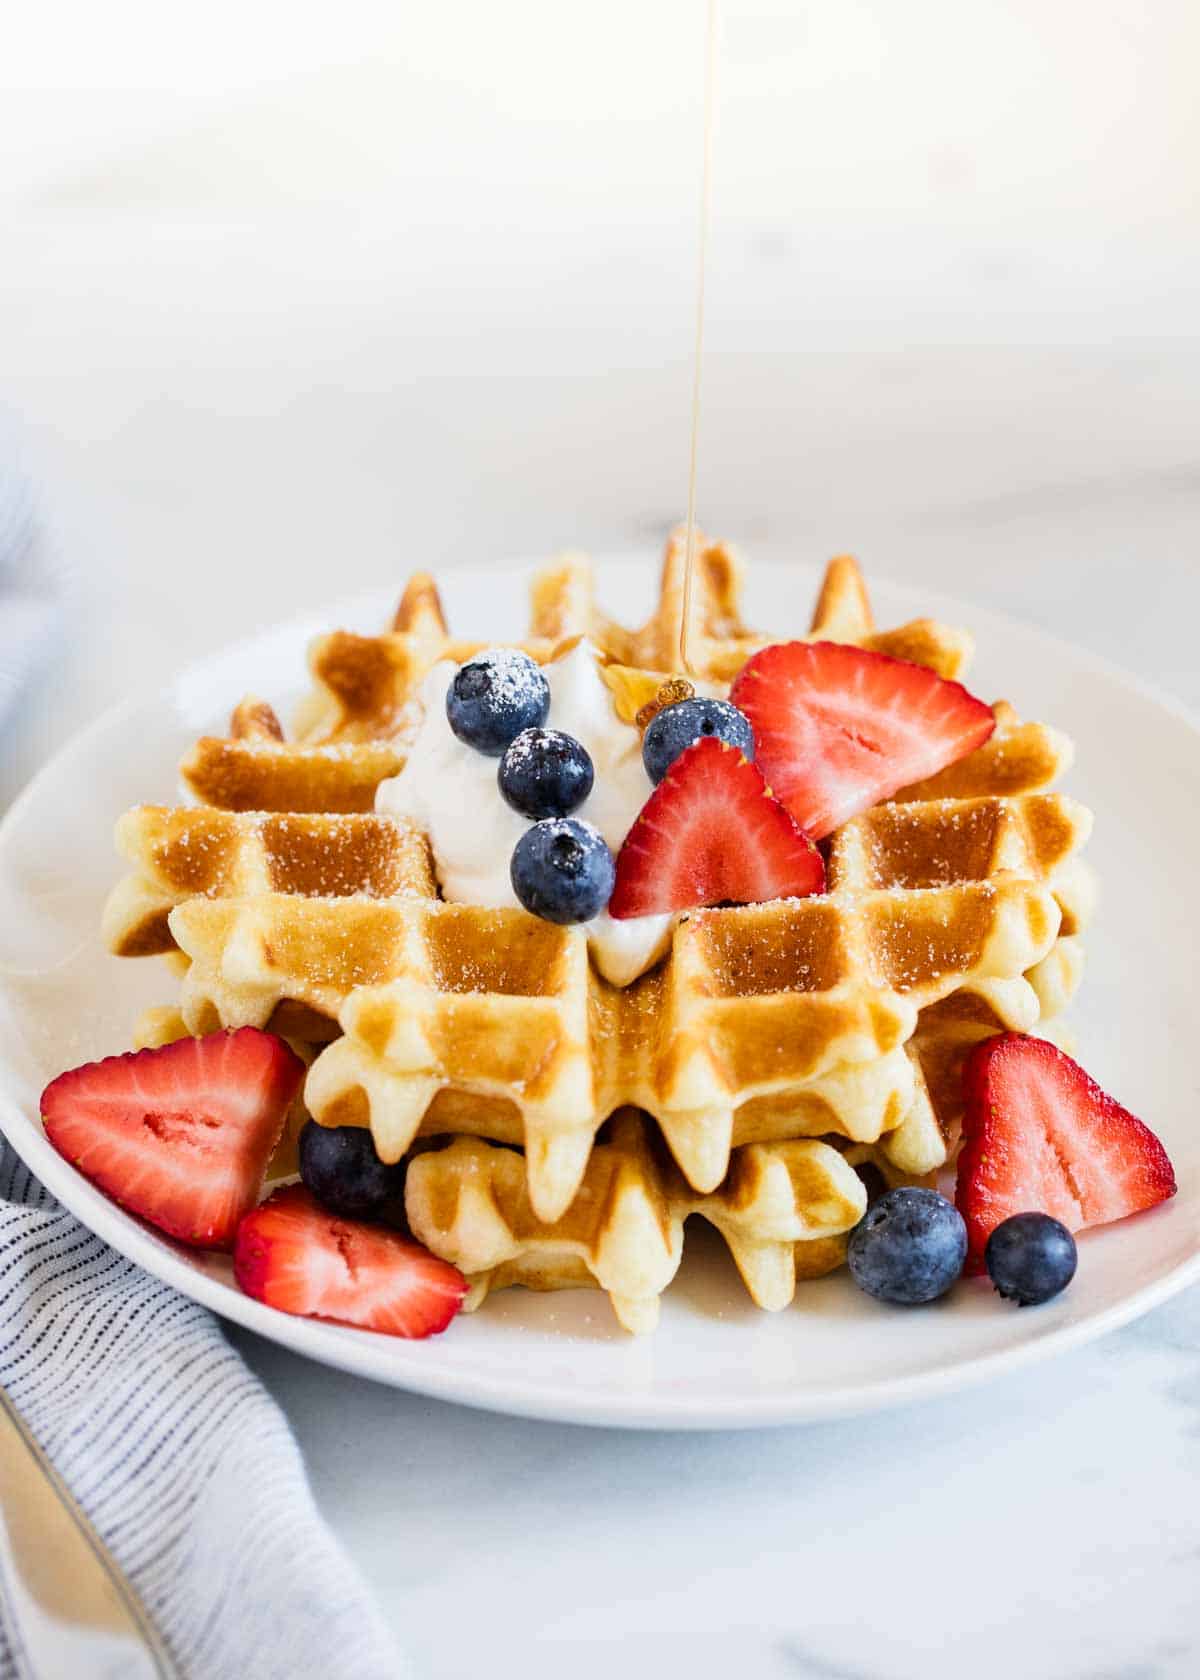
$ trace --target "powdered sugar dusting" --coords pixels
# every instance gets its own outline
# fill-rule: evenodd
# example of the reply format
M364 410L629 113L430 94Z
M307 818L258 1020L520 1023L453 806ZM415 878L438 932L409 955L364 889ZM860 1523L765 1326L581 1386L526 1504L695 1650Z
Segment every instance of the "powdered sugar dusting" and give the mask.
M458 667L443 661L430 672L421 690L422 719L402 774L380 785L376 810L409 817L429 836L441 891L448 901L509 908L518 904L508 875L513 851L530 822L506 803L497 786L497 762L464 744L453 733L446 719L444 697ZM642 762L640 732L618 717L589 643L579 642L562 658L539 669L551 695L547 726L570 735L586 749L595 767L592 791L572 815L594 826L615 854L652 790ZM605 911L585 925L597 969L614 984L626 985L652 965L665 950L673 920L669 915L614 922ZM530 661L517 650L496 649L474 658L502 658L506 677L519 682Z
M541 669L531 657L518 649L497 648L483 650L459 669L465 672L478 665L486 666L491 674L490 687L505 707L515 709L540 703L544 697L547 686L546 679Z

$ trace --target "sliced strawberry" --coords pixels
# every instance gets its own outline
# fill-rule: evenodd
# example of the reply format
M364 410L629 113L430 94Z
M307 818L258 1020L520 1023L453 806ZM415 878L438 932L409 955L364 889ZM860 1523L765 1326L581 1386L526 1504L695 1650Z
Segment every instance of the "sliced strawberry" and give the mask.
M814 845L773 796L760 770L737 750L712 736L700 740L680 754L650 797L622 845L616 861L615 885L607 909L614 918L622 919L727 902L745 903L785 897L801 897L824 891L824 864Z
M286 1313L331 1320L405 1338L421 1338L443 1331L460 1309L467 1287L465 1277L453 1266L385 1227L341 1219L325 1210L304 1186L295 1183L278 1191L241 1221L234 1254L235 1279L246 1294Z
M157 1048L108 1058L61 1074L44 1091L40 1105L47 1135L56 1149L105 1194L178 1240L200 1248L232 1248L239 1220L260 1196L266 1168L306 1069L282 1040L252 1027L198 1038L182 1038Z
M965 756L987 740L996 726L993 711L959 684L941 678L923 666L844 644L794 642L769 646L752 656L734 682L730 699L750 719L756 743L756 759L773 790L807 834L818 840L857 814Z
M982 1272L984 1248L993 1228L1013 1214L1030 1211L1048 1213L1073 1231L1108 1223L1154 1206L1176 1193L1176 1178L1164 1148L1151 1130L1104 1092L1076 1062L1045 1040L1009 1033L986 1040L973 1050L964 1067L965 1113L955 1201L966 1222L969 1239L967 1271Z

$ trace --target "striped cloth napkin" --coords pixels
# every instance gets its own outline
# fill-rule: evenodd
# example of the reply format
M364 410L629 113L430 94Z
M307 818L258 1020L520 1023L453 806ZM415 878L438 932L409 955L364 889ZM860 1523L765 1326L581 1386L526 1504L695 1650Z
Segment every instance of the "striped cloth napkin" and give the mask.
M278 1407L227 1342L213 1316L118 1255L57 1204L0 1137L0 1384L130 1580L176 1664L180 1680L394 1680L408 1672L357 1574L316 1511L298 1448ZM60 613L64 573L43 570L30 498L0 471L0 752L5 712L31 674ZM25 1674L10 1608L0 1598L0 1680Z

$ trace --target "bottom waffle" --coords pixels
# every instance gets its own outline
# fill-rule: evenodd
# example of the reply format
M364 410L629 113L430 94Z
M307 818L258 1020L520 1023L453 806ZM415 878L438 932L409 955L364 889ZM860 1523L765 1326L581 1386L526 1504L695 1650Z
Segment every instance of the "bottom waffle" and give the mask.
M883 1189L905 1184L933 1185L956 1152L961 1111L961 1067L972 1046L1011 1026L980 987L923 1012L918 1031L906 1049L916 1091L902 1125L873 1144L836 1137L743 1142L732 1151L728 1173L718 1189L705 1195L688 1185L648 1115L625 1108L610 1119L591 1153L580 1190L566 1212L552 1223L538 1219L530 1202L524 1155L516 1148L488 1140L493 1128L485 1119L476 1137L466 1100L455 1109L456 1136L423 1137L407 1171L406 1211L413 1234L433 1252L461 1268L471 1285L465 1310L475 1310L492 1291L518 1285L540 1291L595 1287L608 1293L617 1321L633 1335L656 1328L661 1298L681 1265L686 1220L696 1214L720 1232L755 1305L770 1312L790 1305L798 1282L826 1275L843 1265L849 1235L865 1212L872 1175ZM135 1029L134 1048L156 1047L189 1034L177 1008L145 1010ZM268 1171L268 1182L280 1183L296 1175L298 1133L310 1116L298 1095ZM1036 1019L1020 1025L1069 1050L1071 1035L1060 1018ZM321 1047L290 1038L291 1046L309 1065ZM1069 950L1063 960L1077 978L1075 953Z
M1055 991L1018 980L991 987L985 982L925 1010L907 1050L916 1090L902 1125L877 1143L856 1143L843 1137L743 1143L732 1151L728 1174L718 1189L703 1195L688 1185L648 1117L630 1108L615 1114L592 1151L580 1190L565 1214L551 1223L538 1219L529 1200L524 1157L517 1149L463 1134L412 1159L407 1175L406 1208L413 1234L436 1254L458 1265L471 1282L467 1310L477 1308L491 1291L514 1285L546 1290L594 1286L608 1293L619 1323L634 1334L656 1327L661 1297L681 1265L685 1220L696 1214L720 1231L756 1306L775 1312L792 1302L797 1281L826 1275L844 1263L847 1239L868 1205L864 1169L874 1169L886 1189L902 1184L936 1185L939 1173L955 1158L962 1112L962 1066L973 1046L1006 1029L1033 1032L1067 1048L1069 1036L1060 1016L1041 1016L1041 993L1067 1003L1081 971L1077 941L1059 941ZM469 1116L458 1114L460 1129L470 1132Z
M797 1279L822 1275L843 1263L846 1237L866 1211L865 1185L840 1152L819 1140L745 1145L733 1152L728 1175L719 1189L707 1195L691 1190L638 1111L625 1110L613 1117L590 1157L581 1188L565 1215L550 1225L539 1220L530 1204L523 1156L511 1149L466 1136L412 1159L407 1174L406 1211L413 1234L433 1252L457 1265L471 1281L468 1310L478 1306L491 1290L515 1284L542 1290L595 1285L608 1293L619 1323L632 1334L651 1331L658 1321L660 1297L674 1277L681 1260L685 1219L696 1213L719 1230L756 1305L777 1311L791 1302Z

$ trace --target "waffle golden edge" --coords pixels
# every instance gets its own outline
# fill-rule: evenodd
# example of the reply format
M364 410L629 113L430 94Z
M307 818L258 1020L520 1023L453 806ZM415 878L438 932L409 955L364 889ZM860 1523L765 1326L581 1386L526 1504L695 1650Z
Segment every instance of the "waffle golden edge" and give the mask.
M241 1285L272 1305L405 1335L426 1334L505 1287L603 1289L625 1330L652 1330L693 1216L718 1230L754 1303L772 1312L792 1304L798 1283L850 1263L857 1283L899 1301L930 1254L947 1274L979 1269L1011 1188L961 1164L986 1153L976 1136L1000 1089L1037 1077L1075 1127L1103 1098L1065 1053L1095 889L1083 850L1092 817L1057 785L1073 755L1061 733L962 688L973 648L968 633L926 618L880 631L855 561L830 562L806 632L788 642L753 632L742 619L742 564L727 546L701 538L686 627L684 533L668 539L655 612L631 629L600 612L587 559L569 554L534 577L526 637L515 645L452 636L432 577L416 574L383 634L326 633L310 647L311 688L288 735L264 699L243 697L225 735L198 740L180 767L194 804L134 807L117 825L117 846L128 867L103 908L103 938L116 956L164 958L178 997L136 1023L134 1055L76 1070L51 1086L43 1110L52 1140L107 1192L180 1239L233 1248ZM239 1167L188 1196L198 1157L147 1163L110 1118L116 1088L135 1112L157 1080L187 1119L229 1136ZM1044 1207L1013 1208L1071 1231L1138 1210L1108 1193L1121 1166L1096 1155L1040 1185ZM269 1063L268 1100L237 1106L237 1061ZM1145 1144L1138 1207L1167 1195L1169 1170ZM936 1190L959 1158L957 1210Z

